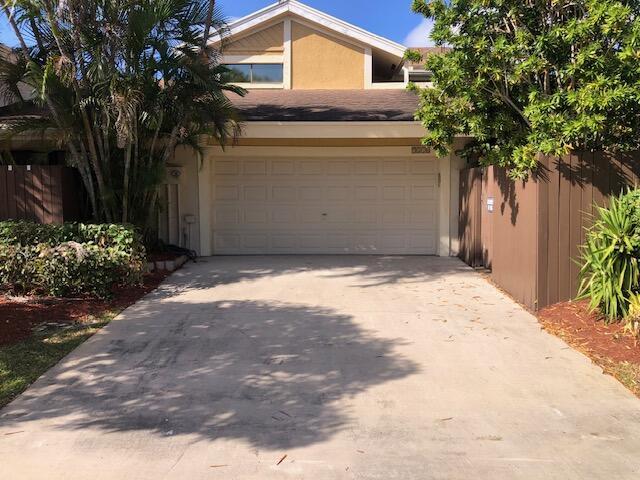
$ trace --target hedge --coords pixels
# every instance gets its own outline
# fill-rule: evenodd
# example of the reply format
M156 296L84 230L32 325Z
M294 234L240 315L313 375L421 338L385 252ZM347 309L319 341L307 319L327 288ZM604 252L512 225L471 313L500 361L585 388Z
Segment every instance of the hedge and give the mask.
M61 225L45 225L21 221L17 222L0 222L0 288L13 293L57 296L92 295L103 297L109 296L115 287L141 284L145 263L145 251L140 236L133 227L122 225L93 225L72 223Z

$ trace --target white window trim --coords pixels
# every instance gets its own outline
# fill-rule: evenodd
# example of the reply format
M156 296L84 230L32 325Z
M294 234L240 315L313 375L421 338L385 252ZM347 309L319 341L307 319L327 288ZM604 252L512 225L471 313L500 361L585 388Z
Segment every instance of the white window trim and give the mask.
M284 83L248 83L241 82L237 83L233 83L231 84L248 90L253 89L284 89Z
M221 63L226 64L284 64L285 60L285 55L271 54L259 55L223 55L221 58Z

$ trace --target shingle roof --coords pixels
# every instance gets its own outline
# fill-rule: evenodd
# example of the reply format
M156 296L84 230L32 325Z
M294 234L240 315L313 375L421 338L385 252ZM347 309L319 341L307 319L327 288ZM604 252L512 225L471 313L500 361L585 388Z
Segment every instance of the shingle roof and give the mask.
M419 52L423 58L421 61L415 62L411 62L407 61L405 66L412 67L418 69L424 68L424 64L426 59L429 55L440 54L446 53L452 50L451 48L447 47L409 47L408 50L415 51Z
M417 94L401 89L396 90L252 90L243 98L234 95L230 97L245 121L412 121L419 102Z

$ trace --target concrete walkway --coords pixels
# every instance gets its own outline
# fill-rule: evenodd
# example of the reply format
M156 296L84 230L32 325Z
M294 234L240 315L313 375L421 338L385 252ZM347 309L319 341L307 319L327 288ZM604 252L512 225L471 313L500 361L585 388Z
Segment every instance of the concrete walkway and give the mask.
M380 257L243 257L210 259L187 267L65 359L0 414L0 479L137 479L256 479L505 480L640 479L640 401L561 341L541 331L535 319L456 259Z

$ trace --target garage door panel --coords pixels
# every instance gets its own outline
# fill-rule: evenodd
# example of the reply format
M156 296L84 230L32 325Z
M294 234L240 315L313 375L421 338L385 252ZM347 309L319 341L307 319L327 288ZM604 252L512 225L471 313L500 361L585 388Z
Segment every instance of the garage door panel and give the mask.
M423 175L428 174L437 175L437 165L435 161L429 160L410 160L410 170L411 174L416 175Z
M266 201L268 198L267 187L264 185L246 185L243 189L243 196L244 200L251 201Z
M236 185L230 185L228 186L217 186L215 189L215 199L221 201L236 201L240 199L240 188Z
M379 190L377 186L366 186L360 185L355 187L355 196L356 200L365 201L375 201L378 197L378 192Z
M221 225L232 225L234 226L239 224L240 216L240 212L239 208L233 207L214 207L214 220L216 224Z
M299 195L299 199L305 201L311 200L314 201L321 201L323 198L323 188L316 186L302 186L298 188Z
M380 220L381 227L400 227L406 225L407 221L407 212L403 209L381 207L379 216Z
M248 225L255 225L264 226L268 224L269 212L267 209L251 208L246 208L244 214L244 222Z
M422 208L418 209L412 208L408 210L409 219L409 223L412 225L420 228L431 227L436 224L437 216L434 208Z
M363 207L361 208L356 208L354 215L354 222L359 225L368 225L372 227L376 227L378 215L376 211L370 207Z
M393 186L387 186L383 187L382 192L382 200L391 200L404 201L406 198L406 186L401 186L395 185Z
M298 195L296 186L273 186L271 190L272 190L272 200L279 202L296 202Z
M273 160L271 170L272 174L276 176L283 175L288 176L296 174L295 161L293 160Z
M326 188L326 199L331 202L343 202L351 198L351 193L352 189L348 186L330 186Z
M436 196L436 188L432 185L413 185L411 188L411 194L410 196L411 200L435 200Z
M355 175L377 175L379 171L379 162L374 160L375 161L355 161Z
M277 208L272 208L271 218L274 223L279 224L296 224L298 220L298 211L297 207L292 207L280 206Z
M218 160L215 164L214 172L216 176L234 175L238 175L240 172L240 162L234 161L230 161Z
M341 175L339 176L350 175L352 172L352 163L347 160L331 160L327 162L327 171L328 175Z
M407 162L404 160L386 160L382 162L382 173L388 175L405 175L407 172Z
M320 175L324 173L324 162L321 160L306 161L302 160L304 161L300 161L299 167L299 171L301 175Z
M432 159L396 158L263 158L224 159L216 161L213 176L213 253L222 254L316 253L339 254L435 254L437 233L437 161Z

